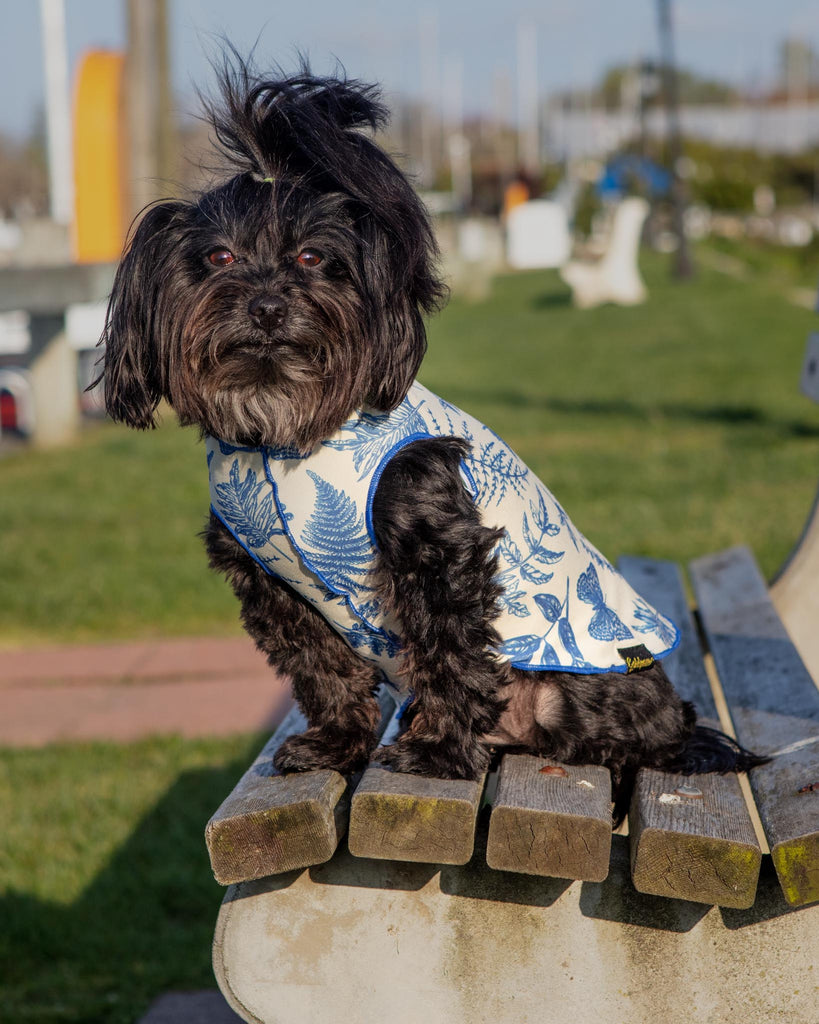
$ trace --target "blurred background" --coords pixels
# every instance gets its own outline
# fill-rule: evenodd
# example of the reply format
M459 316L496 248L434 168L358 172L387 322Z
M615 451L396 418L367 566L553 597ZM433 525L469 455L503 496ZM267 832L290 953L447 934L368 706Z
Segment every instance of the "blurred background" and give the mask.
M500 432L553 491L585 534L612 559L625 552L684 561L735 544L749 544L769 580L787 558L809 515L819 468L819 407L799 391L807 339L815 331L819 246L819 7L809 0L647 0L621 5L598 0L390 2L279 4L257 0L0 0L0 63L6 88L0 108L0 798L5 826L0 841L0 1015L9 1020L132 1021L169 988L210 988L209 942L219 898L200 837L202 827L260 743L254 731L277 716L288 688L245 652L236 603L226 583L210 572L198 537L209 505L205 456L196 431L180 429L168 409L158 430L139 434L107 422L92 382L110 283L132 219L156 197L190 194L219 175L196 94L211 92L223 38L264 68L293 69L301 52L315 69L381 83L393 117L382 142L413 178L433 217L452 301L431 323L421 381Z

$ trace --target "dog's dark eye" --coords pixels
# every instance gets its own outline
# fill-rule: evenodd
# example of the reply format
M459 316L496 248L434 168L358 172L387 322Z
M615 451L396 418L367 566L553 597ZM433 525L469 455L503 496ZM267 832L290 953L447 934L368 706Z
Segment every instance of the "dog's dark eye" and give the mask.
M297 256L297 262L302 266L311 268L317 266L322 262L323 258L321 254L313 250L304 250Z
M225 267L235 262L235 258L232 252L224 248L215 250L208 254L208 259L211 264L217 267Z

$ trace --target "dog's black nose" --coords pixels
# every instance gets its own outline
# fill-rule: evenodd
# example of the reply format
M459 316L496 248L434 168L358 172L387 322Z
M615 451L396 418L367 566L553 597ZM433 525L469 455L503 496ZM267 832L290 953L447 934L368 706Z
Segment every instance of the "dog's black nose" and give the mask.
M287 312L287 302L280 296L267 294L255 297L249 304L248 311L251 318L264 332L271 333L283 323Z

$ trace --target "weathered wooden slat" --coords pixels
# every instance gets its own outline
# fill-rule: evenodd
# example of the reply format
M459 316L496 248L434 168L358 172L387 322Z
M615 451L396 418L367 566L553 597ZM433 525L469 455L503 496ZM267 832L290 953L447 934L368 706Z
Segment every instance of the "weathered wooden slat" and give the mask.
M776 614L763 579L748 548L740 547L693 561L690 572L704 628L740 743L760 753L777 754L771 763L749 772L750 783L785 897L791 905L802 905L819 900L819 790L800 791L819 782L819 692Z
M689 777L643 769L639 774L629 814L629 830L633 883L639 892L676 898L736 909L747 909L754 904L761 863L761 851L736 777L711 774Z
M643 769L638 772L629 814L629 833L633 882L639 892L740 909L748 908L754 903L762 855L736 775L685 776ZM705 723L719 727L715 702L704 665L696 628L687 602L680 570L674 563L632 557L619 559L618 568L639 594L675 621L681 632L681 646L664 660L664 667L682 698L693 701Z
M611 820L611 785L608 770L598 766L562 766L553 761L528 755L506 754L503 759L489 825L486 859L490 868L529 874L600 882L608 876L612 837Z
M703 655L692 613L686 597L682 573L678 565L673 562L638 557L624 556L618 560L617 567L624 577L640 595L675 622L681 633L681 642L677 649L664 659L662 664L683 699L694 702L701 717L718 720L717 708L703 660Z
M205 835L213 872L218 883L226 885L259 878L324 862L331 858L347 827L350 801L348 779L334 770L322 770L282 775L273 766L274 753L287 737L304 732L308 724L298 708L293 708L232 791L207 824ZM395 706L386 692L379 696L385 723Z
M459 865L467 863L473 854L475 829L484 781L443 780L390 771L374 762L365 772L352 797L348 838L349 852L358 857ZM395 717L384 733L383 742L387 744L393 741L400 727Z

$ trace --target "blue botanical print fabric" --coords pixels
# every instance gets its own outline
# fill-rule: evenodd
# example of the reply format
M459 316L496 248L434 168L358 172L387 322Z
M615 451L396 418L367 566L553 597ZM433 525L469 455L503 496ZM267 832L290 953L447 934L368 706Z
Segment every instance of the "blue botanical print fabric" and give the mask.
M306 456L290 449L251 448L207 438L212 510L265 571L278 576L313 604L357 652L380 666L390 681L401 689L400 626L386 614L369 582L376 552L371 515L373 497L385 465L403 446L419 438L454 436L470 442L470 453L462 465L462 474L486 525L504 530L496 551L502 594L496 627L503 640L496 655L525 670L557 669L583 673L628 670L620 649L641 645L657 659L672 651L680 639L673 623L641 598L574 526L549 490L491 429L416 383L400 406L389 414L364 409Z

